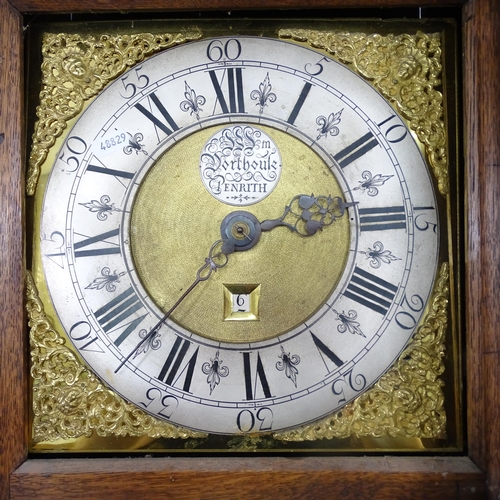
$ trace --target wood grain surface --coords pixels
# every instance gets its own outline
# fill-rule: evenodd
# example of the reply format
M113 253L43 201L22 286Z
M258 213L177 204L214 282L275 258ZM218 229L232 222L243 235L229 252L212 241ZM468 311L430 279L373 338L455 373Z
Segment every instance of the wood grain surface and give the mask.
M464 97L466 121L466 146L468 234L468 254L466 274L467 338L467 392L468 406L467 419L470 457L487 472L489 498L500 498L500 247L500 65L500 0L476 0L468 5L464 12L465 58L464 65Z
M483 499L485 494L484 478L479 469L466 458L369 457L287 458L234 458L154 458L74 460L31 460L16 471L12 478L12 500L35 498L39 500L68 499L97 499L116 500L126 498L169 499L267 499L271 498L282 499L371 499L412 500Z
M256 9L260 10L281 9L296 9L359 8L430 7L457 6L463 4L467 0L329 0L189 0L142 0L138 1L132 0L121 0L117 2L106 0L11 0L12 4L21 12L67 13L88 12L123 12L146 11L174 11L185 10L189 11L218 10L243 10Z
M25 459L27 448L27 421L28 375L26 345L27 341L23 309L24 244L23 235L23 157L22 152L25 146L23 131L22 80L22 19L18 12L4 0L0 4L0 150L0 499L8 498L8 474Z
M467 232L466 293L467 401L468 457L325 457L293 458L265 457L232 458L98 459L32 460L27 457L28 354L22 294L24 261L23 216L24 124L22 90L22 13L93 12L167 10L314 8L453 6L463 2L448 0L308 0L270 0L266 2L253 0L150 0L113 2L109 0L0 0L0 37L3 43L0 58L0 402L0 500L6 499L125 498L274 498L411 499L441 499L500 498L500 244L500 118L500 0L469 0L464 7L464 112L466 180L465 210L468 220Z

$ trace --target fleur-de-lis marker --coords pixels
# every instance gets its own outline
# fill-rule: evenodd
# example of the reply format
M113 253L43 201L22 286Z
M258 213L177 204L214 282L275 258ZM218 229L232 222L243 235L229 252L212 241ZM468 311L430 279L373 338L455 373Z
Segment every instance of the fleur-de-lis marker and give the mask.
M195 91L188 85L187 81L185 81L185 90L184 95L186 99L180 103L180 109L185 112L190 112L190 115L195 115L198 121L200 119L199 113L204 110L202 108L206 101L205 97L201 95L197 95Z
M350 309L347 314L343 311L339 314L335 309L331 309L336 315L341 324L337 326L337 330L341 333L345 333L347 331L352 334L356 334L366 338L360 327L360 323L356 321L357 315L356 311Z
M389 264L394 261L401 260L399 257L394 256L390 250L385 250L383 245L379 240L373 244L373 248L370 248L366 251L359 251L359 253L364 254L366 258L370 260L370 266L375 269L379 269L382 263Z
M91 289L100 290L104 288L109 292L114 292L116 289L116 283L120 283L120 278L126 274L125 272L119 273L115 270L112 274L110 268L104 267L101 271L101 275L94 279L85 289Z
M98 200L91 200L91 202L83 203L79 203L79 205L83 206L93 213L96 213L98 220L103 221L107 220L108 216L114 211L121 211L120 209L116 208L114 204L110 202L110 198L108 195L104 195Z
M161 333L159 330L154 335L150 336L145 342L141 344L134 354L133 359L142 353L146 353L150 350L156 350L160 348L162 343L160 339ZM147 336L148 332L144 329L139 330L139 336L142 340Z
M343 110L342 108L339 112L335 113L332 112L327 118L321 115L316 120L316 122L320 127L317 129L319 133L316 140L319 140L321 137L334 136L338 135L340 131L337 125L339 125L341 121L341 117Z
M380 191L376 188L381 186L394 175L387 175L377 174L373 177L370 171L364 171L361 175L364 180L359 182L359 186L354 188L354 190L360 190L363 192L367 191L367 194L372 197L376 196Z
M146 155L149 155L144 149L144 145L140 143L143 139L143 135L139 132L132 136L129 132L127 132L130 137L128 145L123 148L124 153L128 155L132 154L134 152L139 155L139 151Z
M220 383L221 377L226 377L229 373L229 369L225 366L222 365L223 360L219 360L219 351L217 351L214 358L210 358L210 362L205 362L202 366L202 371L207 377L207 382L210 387L210 393L211 395L216 386Z
M295 354L290 356L290 353L286 353L282 345L281 347L281 353L278 357L282 360L276 363L276 369L280 371L284 371L285 375L294 383L295 387L297 387L297 380L298 370L296 367L300 362L300 357Z
M259 85L259 89L253 90L250 94L251 99L257 101L256 106L259 106L259 113L262 114L265 106L266 107L268 103L274 103L277 99L276 94L272 92L272 86L270 82L269 73L267 73L265 78Z

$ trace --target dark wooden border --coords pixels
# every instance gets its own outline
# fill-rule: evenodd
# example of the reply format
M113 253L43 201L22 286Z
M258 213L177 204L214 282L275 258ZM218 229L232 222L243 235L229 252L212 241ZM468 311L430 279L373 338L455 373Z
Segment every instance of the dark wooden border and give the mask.
M169 0L93 0L0 0L0 236L0 499L43 498L105 498L111 500L130 496L148 498L261 498L273 496L279 498L384 498L397 499L498 498L500 494L500 328L500 192L500 0L302 0ZM464 116L466 164L466 214L468 218L465 315L467 324L467 422L469 451L466 457L277 458L211 458L29 460L27 456L28 438L28 390L27 337L23 307L24 237L23 179L25 163L24 154L23 68L22 13L36 13L137 11L275 8L436 7L456 6L463 3L464 75Z

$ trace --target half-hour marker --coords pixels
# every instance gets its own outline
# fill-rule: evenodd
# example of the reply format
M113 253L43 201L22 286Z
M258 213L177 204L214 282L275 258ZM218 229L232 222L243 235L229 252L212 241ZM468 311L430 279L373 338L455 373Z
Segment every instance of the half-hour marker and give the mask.
M377 139L373 135L371 131L358 139L338 153L333 157L337 162L341 168L344 168L359 158L378 145Z
M393 207L385 207L363 208L359 208L360 222L360 228L361 232L368 231L375 231L399 229L406 229L406 216L404 206L395 206Z
M397 291L398 287L381 278L362 269L356 266L351 280L344 293L344 296L353 300L360 304L369 308L378 313L385 315L391 304Z

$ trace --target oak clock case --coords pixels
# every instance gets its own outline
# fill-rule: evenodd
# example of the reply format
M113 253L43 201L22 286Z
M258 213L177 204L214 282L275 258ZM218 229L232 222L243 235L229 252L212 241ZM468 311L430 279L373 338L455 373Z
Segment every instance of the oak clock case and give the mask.
M81 360L113 392L145 413L145 435L162 435L162 427L175 428L167 437L188 437L193 444L209 435L226 434L248 441L306 426L337 412L376 382L394 363L426 315L439 276L441 224L432 177L408 127L382 96L354 73L320 53L285 40L239 36L220 36L175 46L139 63L110 83L82 113L60 143L41 203L40 252L44 277L58 320ZM177 301L181 301L166 319L165 314Z

